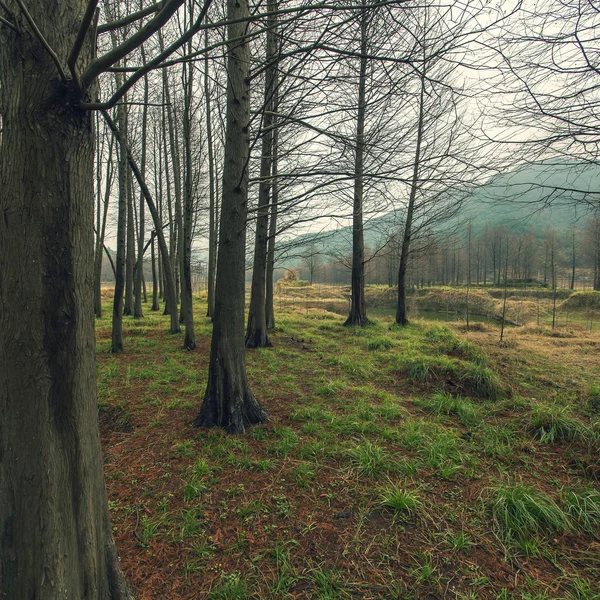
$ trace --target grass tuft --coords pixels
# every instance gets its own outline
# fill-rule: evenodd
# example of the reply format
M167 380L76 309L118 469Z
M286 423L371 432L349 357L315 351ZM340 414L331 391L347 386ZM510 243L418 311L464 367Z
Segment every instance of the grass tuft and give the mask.
M381 489L380 496L380 500L381 506L390 509L399 515L412 515L422 507L422 503L417 494L408 490L403 489L394 484L390 483L389 485Z
M554 500L536 489L519 484L507 484L492 488L491 493L487 506L495 527L500 536L507 542L530 538L534 534L542 534L548 532L562 532L570 529L570 522L568 516Z
M528 427L534 438L546 443L553 443L559 441L586 441L590 439L592 432L583 424L572 417L567 407L551 406L537 406L534 410Z

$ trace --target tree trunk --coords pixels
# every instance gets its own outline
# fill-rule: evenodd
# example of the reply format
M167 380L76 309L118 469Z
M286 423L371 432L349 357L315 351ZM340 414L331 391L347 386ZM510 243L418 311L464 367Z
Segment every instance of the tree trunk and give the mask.
M350 313L344 325L356 325L363 326L368 323L366 311L365 290L363 212L364 164L365 138L364 134L366 105L365 96L366 89L368 16L366 8L366 0L362 0L361 29L361 53L359 77L359 89L356 138L354 184L353 227L353 240L351 286L352 293Z
M102 218L97 220L97 240L95 249L94 266L94 308L96 317L101 318L102 314L101 282L102 274L102 260L104 248L104 242L112 179L113 169L112 155L114 143L114 137L110 136L107 159L106 182L104 197ZM100 199L100 194L98 194L98 202Z
M214 313L215 273L217 249L217 232L215 178L214 158L210 94L209 81L209 53L205 51L204 74L204 88L206 107L206 126L208 157L209 181L209 254L208 258L207 297L207 316L212 317ZM206 28L204 37L205 43L205 47L208 47L208 31Z
M134 311L134 300L133 296L134 284L135 244L135 231L136 227L134 218L133 203L133 193L131 172L128 167L126 170L127 192L127 217L126 240L126 258L125 281L125 297L123 314L129 316L133 315ZM126 127L125 131L128 131L127 119L125 119Z
M231 433L244 433L246 424L263 423L267 415L252 394L246 376L244 341L245 267L245 247L248 185L249 131L249 67L250 59L245 20L249 16L247 0L227 0L228 40L227 120L224 158L223 187L215 302L208 381L203 403L194 424L199 427L224 427Z
M115 275L115 283L113 305L111 353L121 353L124 349L122 330L125 282L126 229L127 209L127 174L128 170L127 161L126 136L126 108L124 104L120 104L117 108L118 122L119 158L118 172L119 184L118 218L117 225L117 245ZM120 86L120 74L116 73L117 86Z
M270 15L267 21L266 46L266 56L265 61L268 65L266 69L263 110L263 128L259 191L259 198L257 210L256 231L252 277L251 294L245 342L246 348L267 347L272 346L268 334L266 312L266 283L268 236L269 199L271 186L271 175L273 140L272 124L273 98L275 89L276 71L273 62L277 52L277 42L275 28L276 19ZM270 0L268 4L268 11L273 14L276 10L276 3Z
M123 600L130 597L122 575L111 532L100 445L96 399L93 288L93 118L89 115L75 110L77 94L72 84L62 85L55 66L15 3L7 0L17 17L21 36L2 26L0 33L2 140L0 147L0 387L0 597L12 600L31 599ZM26 3L34 21L42 26L46 40L60 57L67 57L88 2L79 0L50 3L37 0ZM89 59L92 50L86 42L80 59Z
M134 293L135 297L134 312L134 317L139 318L143 317L142 301L143 287L143 262L144 252L145 200L144 196L140 192L139 207L138 249L137 263L135 272ZM142 122L141 174L145 178L146 166L147 130L147 125L149 88L147 76L144 76L144 103L142 115ZM142 64L145 64L145 53L142 45L141 51L142 59Z
M410 248L415 202L418 189L418 184L419 170L421 158L421 149L423 134L424 114L425 74L423 70L421 77L421 85L419 103L419 116L411 188L407 210L403 239L402 243L398 276L398 296L396 316L396 323L404 326L408 324L406 293L406 273Z
M163 267L165 279L165 290L166 302L171 302L175 295L175 288L174 279L165 239L162 225L158 211L147 186L128 147L121 136L118 129L106 111L102 111L105 120L111 130L119 139L121 145L125 146L125 150L131 171L135 177L145 198L152 217L158 241L160 251L163 258ZM180 330L176 311L170 311L170 333L178 333Z
M154 311L159 311L158 285L158 281L156 265L155 252L155 232L153 231L151 235L151 252L152 274L152 279L153 287L152 294L153 300L151 310Z
M267 328L272 330L275 326L274 307L274 275L275 249L277 228L278 206L278 190L279 188L277 179L278 173L278 133L276 117L273 120L273 141L272 176L271 199L269 219L269 233L267 255L266 286L266 314ZM276 113L278 109L278 98L277 89L275 89L274 106L274 112Z
M193 90L193 63L183 65L184 73L187 77L185 89L185 103L183 119L183 133L184 137L186 166L183 193L183 214L182 219L183 223L182 234L180 235L182 248L182 278L181 311L185 328L184 349L191 351L196 348L193 309L191 266L191 255L193 220L194 213L193 198L191 133L191 105Z

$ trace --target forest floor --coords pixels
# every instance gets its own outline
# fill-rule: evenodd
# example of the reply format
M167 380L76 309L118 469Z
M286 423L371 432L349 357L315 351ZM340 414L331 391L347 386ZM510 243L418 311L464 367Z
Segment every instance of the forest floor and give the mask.
M194 300L198 350L182 351L182 335L169 335L167 318L144 307L145 318L124 320L125 354L109 355L111 311L107 300L103 318L97 321L99 412L111 517L122 564L138 600L277 598L350 599L600 599L600 334L565 328L556 331L535 327L511 328L500 345L496 326L476 325L475 330L420 320L406 328L396 328L386 316L366 328L345 328L340 314L296 306L279 311L271 348L247 351L247 371L253 392L270 414L269 421L240 436L193 428L206 382L211 327L204 303Z

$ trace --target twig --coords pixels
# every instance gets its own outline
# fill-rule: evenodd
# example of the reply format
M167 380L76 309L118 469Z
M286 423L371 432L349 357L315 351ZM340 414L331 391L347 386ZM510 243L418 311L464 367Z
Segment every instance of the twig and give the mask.
M62 81L66 84L68 80L58 57L46 40L22 1L23 0L15 0L32 29L52 59L56 66Z

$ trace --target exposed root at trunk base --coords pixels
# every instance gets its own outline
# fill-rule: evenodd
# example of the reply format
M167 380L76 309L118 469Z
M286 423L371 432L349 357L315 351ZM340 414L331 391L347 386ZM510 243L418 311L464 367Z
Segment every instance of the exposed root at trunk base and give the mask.
M199 415L192 424L196 427L204 427L208 428L217 427L224 428L230 434L244 434L246 426L264 423L268 417L248 387L243 393L239 391L227 394L221 385L217 390L207 390Z
M246 335L245 346L247 348L263 348L272 347L272 344L266 331L261 332L257 330Z
M370 324L369 319L365 316L351 313L348 317L346 321L344 322L344 326L366 326Z

